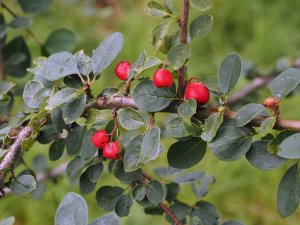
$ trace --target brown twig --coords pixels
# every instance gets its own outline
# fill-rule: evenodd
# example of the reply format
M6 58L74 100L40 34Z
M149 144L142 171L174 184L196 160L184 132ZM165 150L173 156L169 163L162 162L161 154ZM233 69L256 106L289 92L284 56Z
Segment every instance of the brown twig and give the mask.
M189 2L188 0L184 0L182 1L183 5L182 12L182 17L180 21L179 20L180 30L180 42L183 43L187 43L188 30L187 25L188 25L189 9ZM185 90L186 85L185 78L185 68L183 65L182 67L178 69L178 92L177 94L181 97L183 97Z
M258 78L254 78L251 83L244 88L240 91L233 95L228 99L228 104L234 104L236 103L246 96L254 92L260 88L266 85L270 79L270 77L256 77Z
M180 221L174 214L170 209L171 208L168 208L165 204L161 202L160 204L159 202L159 207L171 218L175 225L183 225Z

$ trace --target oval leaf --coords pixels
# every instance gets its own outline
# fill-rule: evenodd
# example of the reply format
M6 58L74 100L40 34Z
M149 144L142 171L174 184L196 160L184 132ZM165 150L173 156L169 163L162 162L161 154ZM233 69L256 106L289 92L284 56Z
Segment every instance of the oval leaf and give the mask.
M198 10L202 11L206 11L211 8L212 4L212 0L189 0L190 3L192 7L193 7Z
M199 39L204 36L211 31L211 30L213 26L213 17L210 15L209 15L205 14L207 15L202 15L194 19L190 25L190 34L192 39Z
M44 88L43 84L40 82L35 80L31 80L26 83L23 94L23 97L25 104L31 108L37 108L40 106L40 102L36 101L34 97L38 92Z
M283 140L279 146L279 151L278 149L277 155L278 155L284 158L291 159L296 159L300 158L300 133L297 133L290 136Z
M222 112L218 112L209 116L205 121L204 128L201 137L204 141L209 142L213 140L219 128L223 121L224 115L224 113Z
M163 201L163 200L165 196L165 189L163 185L163 184L156 180L151 180L146 187L146 195L149 201L153 203L153 204L157 204Z
M102 73L104 69L106 69L118 55L122 48L124 43L123 35L121 33L117 32L108 37L99 44L99 45L93 53L92 60L92 68L94 75L98 75Z
M114 213L109 213L97 219L88 225L120 225L119 217Z
M181 141L177 142L171 146L169 150L167 155L168 159L168 162L171 167L182 169L190 168L200 162L204 156L206 151L206 143L199 138L194 138L187 141Z
M18 177L10 184L10 188L13 193L17 195L24 195L29 193L36 189L36 183L35 178L31 175L22 175Z
M87 225L88 223L88 210L87 205L84 199L79 195L75 193L67 193L69 194L65 195L58 208L56 212L55 219L55 225Z
M251 103L244 106L238 111L236 116L235 119L235 123L237 127L241 127L247 124L248 123L257 116L259 115L264 116L268 116L268 113L263 105L259 104Z
M189 45L187 44L178 44L171 48L169 52L168 53L167 57L170 64L174 70L177 70L182 67L185 63L191 56L191 50Z
M131 206L132 206L133 202L130 195L125 195L120 198L119 198L117 202L116 201L115 210L116 214L120 217L124 217L129 215Z
M137 106L141 111L154 112L160 111L165 108L171 103L172 97L171 91L166 88L157 88L153 83L151 80L144 80L137 84L133 90L133 98Z
M122 195L124 191L125 190L119 187L105 186L103 186L97 191L96 196L97 205L107 211L110 211L114 209L115 207L115 205L118 200Z
M237 53L231 53L224 58L221 64L219 71L219 79L221 91L226 94L228 94L235 86L240 76L241 72L242 65L241 58Z
M120 124L124 129L129 130L133 130L138 128L144 125L144 120L142 116L135 110L131 108L124 108L119 110L118 111L118 120Z
M270 82L269 87L274 97L281 99L285 97L293 90L299 85L300 81L300 69L292 68L288 68L290 69L285 70Z

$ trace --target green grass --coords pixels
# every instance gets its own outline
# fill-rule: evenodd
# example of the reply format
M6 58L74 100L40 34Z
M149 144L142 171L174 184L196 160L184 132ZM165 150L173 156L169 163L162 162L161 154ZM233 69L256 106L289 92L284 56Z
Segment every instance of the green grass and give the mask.
M246 0L215 0L214 7L209 11L215 18L214 28L211 33L193 44L192 59L188 62L189 70L189 75L198 77L217 74L220 63L223 57L230 52L236 51L245 59L253 61L265 73L271 70L278 58L286 56L293 58L299 56L300 45L299 38L300 32L299 28L300 22L298 12L300 1L294 0L254 0L250 1ZM63 27L67 27L75 32L77 37L77 50L84 48L89 55L103 38L114 31L121 31L125 38L125 46L118 58L96 83L93 87L95 93L99 93L104 87L117 85L118 81L113 74L113 69L119 59L125 59L133 62L144 48L150 54L154 54L154 49L150 46L149 37L152 29L157 23L162 21L144 15L142 10L147 1L129 0L121 1L118 11L107 18L103 17L104 11L87 14L83 3L69 4L56 0L49 13L34 16L34 23L32 30L45 40L52 30ZM210 194L204 199L214 203L224 219L236 218L250 225L298 225L300 217L299 209L294 215L286 219L280 218L276 208L276 191L280 179L288 165L271 172L261 172L254 168L244 159L233 162L222 162L218 160L208 151L203 161L191 170L202 170L216 176L217 183L211 189ZM58 179L58 184L48 182L49 187L43 199L39 201L32 200L30 196L22 197L10 196L0 201L0 218L14 215L17 219L17 225L53 224L55 211L62 197L69 191L79 192L78 187L71 186L67 178ZM122 225L134 225L147 223L149 225L162 225L166 224L162 217L144 215L142 208L135 204L129 217L122 219ZM282 114L284 118L299 119L299 95L295 95L282 102ZM85 197L89 204L90 221L104 213L96 204L94 197L95 192ZM29 164L35 154L48 155L47 146L35 145L30 152L25 154L25 159ZM189 203L196 201L189 186L182 186L182 191L180 198ZM160 165L167 165L165 152L158 159L146 166L146 170L151 173L154 167ZM38 44L25 33L31 49L33 49L33 58L38 57L40 53ZM118 185L117 181L106 173L96 187L112 183ZM268 90L258 91L258 103L271 94ZM248 82L242 78L238 84L237 90L242 88ZM166 150L173 140L164 140L163 144ZM31 74L17 82L21 84L30 79ZM17 111L22 103L19 97L14 111ZM18 35L20 31L13 31L9 38ZM67 160L66 156L54 164L56 165ZM197 16L198 12L192 10L191 18ZM150 72L144 75L152 76ZM20 12L18 8L14 9Z

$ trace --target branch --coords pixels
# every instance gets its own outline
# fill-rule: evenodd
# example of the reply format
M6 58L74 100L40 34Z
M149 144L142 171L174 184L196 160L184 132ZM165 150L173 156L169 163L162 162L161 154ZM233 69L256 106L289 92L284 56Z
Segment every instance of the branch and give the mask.
M189 14L189 0L183 0L183 6L182 17L180 21L180 42L183 43L187 43L188 29L187 27ZM185 85L186 87L185 80L185 69L184 64L182 67L178 69L178 95L181 97L183 97L185 90Z
M95 102L88 104L85 109L85 113L86 111L92 108L97 109L117 109L129 107L136 109L138 109L132 97L126 96L113 96L111 97L102 97L98 98ZM1 171L10 167L13 165L19 152L20 152L22 140L30 136L32 131L32 127L26 126L20 132L17 137L15 141L12 145L9 151L4 157L0 165L0 171ZM300 121L290 120L278 119L274 125L274 129L279 130L291 129L300 132ZM205 119L213 113L218 112L217 108L207 109L209 108L199 107L195 116L196 118L201 119ZM167 108L160 112L176 113L180 103L175 101L170 104ZM249 123L255 127L259 127L262 123L267 117L257 116ZM236 118L236 112L230 111L225 111L225 118ZM4 181L5 177L5 173L0 172L0 184Z
M270 79L270 77L256 77L258 78L254 78L251 83L244 88L240 91L235 94L229 98L228 103L229 104L234 104L236 103L243 98L248 95L254 92L258 89L266 85Z
M4 157L0 163L0 184L4 181L5 177L5 170L4 172L2 171L13 166L18 155L21 149L21 144L23 140L30 136L32 132L32 128L29 126L25 126L20 132L16 138L14 142L11 146L8 152Z
M168 214L174 223L176 225L183 225L180 221L173 213L170 209L171 208L168 208L165 204L161 202L160 204L159 202L159 207L167 214Z

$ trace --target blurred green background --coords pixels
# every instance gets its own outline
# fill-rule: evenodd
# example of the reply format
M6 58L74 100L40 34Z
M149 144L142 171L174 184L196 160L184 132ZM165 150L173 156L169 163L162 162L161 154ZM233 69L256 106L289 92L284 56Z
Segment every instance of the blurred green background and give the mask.
M293 59L300 55L300 19L299 14L300 0L225 0L214 0L214 4L209 13L213 15L215 22L213 31L193 45L192 58L188 63L189 75L195 77L216 75L222 58L230 52L236 51L245 59L250 60L257 65L261 72L265 74L272 70L277 60L282 57L289 57ZM32 29L43 41L56 28L68 28L76 33L77 41L77 50L84 49L90 56L92 51L104 37L115 31L121 31L125 37L125 45L119 57L97 82L93 87L94 93L99 93L104 87L117 85L118 81L113 74L113 68L119 60L124 59L133 62L144 48L149 55L154 53L154 48L150 45L149 38L152 28L162 21L147 16L142 13L147 1L141 0L116 0L106 1L110 5L95 5L95 1L56 0L48 12L40 15L32 15L34 22ZM223 219L237 219L249 225L298 225L300 218L299 210L287 219L280 218L276 208L276 197L277 187L282 175L289 165L270 172L261 172L254 168L244 159L233 162L222 162L218 160L208 151L203 161L191 170L203 170L216 177L217 182L205 198L216 206ZM15 216L17 220L16 225L48 225L53 224L56 209L63 196L70 191L79 192L78 187L70 185L67 178L60 178L57 184L48 181L48 189L42 200L33 200L30 196L22 197L10 196L0 201L0 218ZM143 213L143 209L135 203L131 213L127 218L122 218L122 225L136 225L140 224L157 225L167 224L161 216L148 216ZM282 117L292 119L300 119L299 113L300 109L299 95L293 95L285 100L282 104ZM85 196L89 206L90 221L104 213L95 203L95 190L92 194ZM29 153L24 156L29 165L35 155L48 155L48 146L36 144ZM196 201L189 186L183 186L180 198L189 203ZM152 169L159 165L167 166L165 151L157 160L146 166L146 170L152 173ZM39 57L40 53L40 46L24 32L27 41L34 54L33 58ZM118 185L117 181L106 173L98 183L97 187L112 183ZM261 90L256 97L260 101L271 94L267 90ZM238 83L237 90L242 89L249 81L243 78ZM49 163L49 168L68 160L66 156L54 163ZM9 2L16 12L23 14L13 1ZM21 85L31 78L30 74L23 79L16 81ZM163 144L166 149L175 140L164 140ZM19 98L15 107L15 112L19 109L21 102ZM13 31L8 38L18 35L20 31ZM191 19L200 13L191 10ZM173 1L177 4L181 1Z

